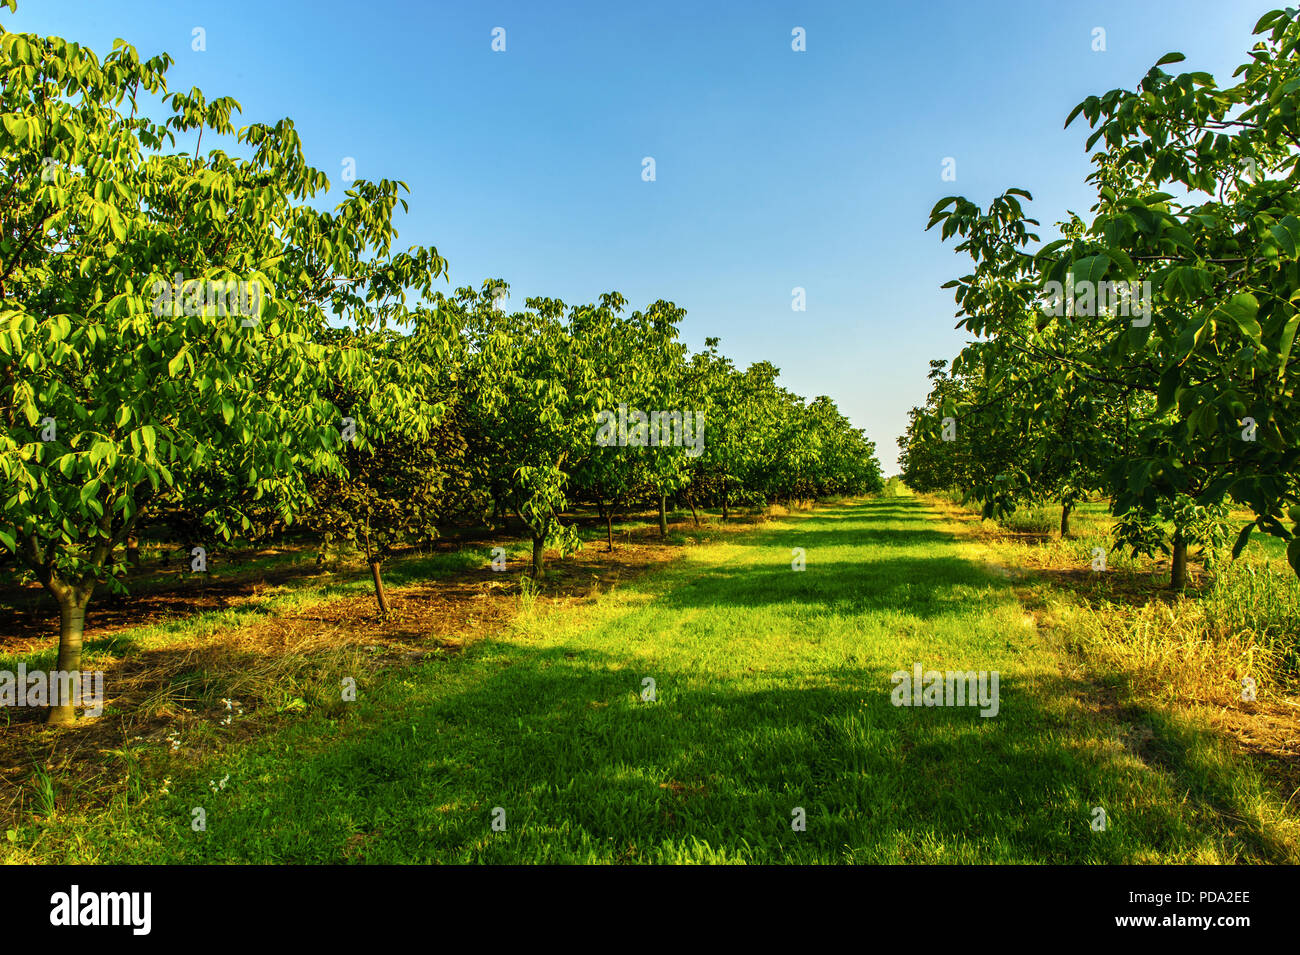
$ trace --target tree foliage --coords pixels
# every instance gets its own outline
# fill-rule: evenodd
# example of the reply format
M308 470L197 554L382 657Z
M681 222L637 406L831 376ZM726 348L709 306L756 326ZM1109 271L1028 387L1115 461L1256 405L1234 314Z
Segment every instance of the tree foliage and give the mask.
M943 394L937 411L956 418L979 456L1023 435L1023 450L975 477L962 473L965 489L994 510L1053 492L1066 497L1095 489L1111 497L1121 542L1137 550L1170 549L1175 587L1183 585L1187 545L1210 540L1229 499L1250 506L1257 516L1238 536L1238 550L1254 528L1288 540L1291 563L1300 572L1296 468L1300 448L1294 383L1300 290L1300 120L1295 113L1300 80L1300 24L1294 11L1275 11L1262 17L1254 30L1260 38L1228 88L1203 71L1172 74L1161 68L1184 59L1178 52L1164 56L1132 91L1119 89L1087 98L1069 114L1067 126L1081 115L1093 128L1087 142L1095 168L1087 179L1098 195L1090 219L1062 223L1061 237L1042 245L1020 203L1031 198L1024 189L1009 189L984 209L958 196L937 203L929 221L973 261L973 272L953 281L961 326L976 337L953 362L953 372L975 386L965 394ZM907 459L924 460L920 444L942 453L931 428L919 426L908 436Z
M246 540L283 534L291 526L365 551L381 612L387 609L380 568L385 555L406 544L428 542L449 522L505 524L513 514L533 545L532 572L541 576L548 547L566 553L579 545L570 510L576 502L593 502L606 516L647 501L658 506L663 531L668 496L729 507L797 496L869 492L881 486L873 445L824 397L808 403L777 386L777 368L765 362L737 371L715 348L693 356L679 338L684 311L666 300L631 313L617 292L581 306L536 296L510 311L503 280L443 292L446 263L432 246L396 250L394 216L407 209L403 182L356 180L333 210L318 208L329 181L309 164L291 120L238 126L239 103L167 88L168 55L144 60L121 39L102 60L74 42L0 30L0 547L51 593L60 607L59 670L78 673L86 611L97 585L121 588L125 570L115 553L152 521L189 540ZM54 722L73 718L72 700L51 709ZM619 440L600 440L617 412Z

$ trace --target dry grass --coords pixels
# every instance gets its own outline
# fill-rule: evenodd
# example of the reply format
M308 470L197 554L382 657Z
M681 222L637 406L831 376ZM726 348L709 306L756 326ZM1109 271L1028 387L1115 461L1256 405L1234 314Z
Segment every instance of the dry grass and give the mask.
M1254 678L1259 696L1275 695L1290 688L1291 681L1285 679L1286 652L1278 643L1248 629L1224 629L1201 602L1193 598L1181 598L1171 602L1155 601L1137 605L1109 602L1097 608L1076 602L1056 601L1044 615L1045 621L1062 635L1069 647L1095 665L1124 672L1136 689L1155 699L1181 703L1227 705L1242 701L1243 679Z
M983 542L991 564L1013 581L1021 599L1043 630L1055 634L1065 651L1099 682L1098 694L1119 693L1115 706L1159 710L1171 717L1216 730L1238 752L1252 755L1286 801L1300 790L1300 581L1262 557L1231 562L1214 575L1198 564L1188 567L1192 585L1183 594L1169 592L1167 562L1107 553L1107 573L1092 573L1088 562L1094 546L1108 546L1109 517L1096 514L1075 516L1070 539L1024 529L1035 522L1030 517L1011 527L983 519L946 496L931 500L959 532ZM1247 678L1253 682L1254 700L1245 691Z

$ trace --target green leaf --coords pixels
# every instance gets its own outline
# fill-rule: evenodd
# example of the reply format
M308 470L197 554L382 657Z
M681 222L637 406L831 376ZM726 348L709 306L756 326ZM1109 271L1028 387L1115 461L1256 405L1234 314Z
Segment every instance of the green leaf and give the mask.
M1075 283L1086 282L1094 285L1102 280L1111 262L1110 258L1103 254L1098 254L1074 261L1071 268Z
M1263 15L1257 22L1252 32L1254 34L1259 34L1269 27L1279 16L1284 16L1283 11L1278 10L1274 10Z
M28 123L24 118L15 114L6 114L3 119L3 124L5 128L15 140L20 141L26 138L28 131Z
M1176 346L1176 351L1180 363L1186 360L1202 342L1214 326L1213 312L1198 325L1194 320L1184 327Z
M1177 400L1179 387L1182 380L1180 365L1172 365L1162 374L1159 383L1157 413L1163 413L1171 409Z
M1270 227L1270 233L1285 255L1291 258L1295 258L1300 247L1300 219L1293 215L1286 215L1277 223Z
M1256 317L1259 306L1255 297L1249 293L1237 293L1217 310L1226 313L1244 334L1256 344L1260 344L1262 331Z
M1246 525L1240 532L1232 550L1232 558L1235 560L1241 553L1244 549L1255 526L1253 522Z
M108 217L111 230L115 237L120 241L125 241L127 233L126 226L121 213L114 207L110 207Z
M1285 377L1289 356L1292 349L1297 331L1300 327L1300 312L1290 318L1286 323L1279 338L1277 350L1280 360L1280 365L1278 373L1279 380Z
M85 507L90 499L94 498L99 490L101 483L98 479L91 479L82 487L79 495L82 506Z

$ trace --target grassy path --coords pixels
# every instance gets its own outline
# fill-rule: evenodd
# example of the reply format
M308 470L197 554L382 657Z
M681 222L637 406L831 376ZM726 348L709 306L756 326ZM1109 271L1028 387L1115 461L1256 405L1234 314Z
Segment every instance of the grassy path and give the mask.
M1037 862L1280 861L1286 853L1259 819L1257 781L1243 768L1216 761L1214 746L1158 723L1140 746L1125 742L1125 730L1026 615L1006 580L920 500L901 498L821 509L688 551L684 559L579 609L522 618L518 627L456 656L378 675L357 674L359 697L345 717L311 716L171 784L169 794L141 793L104 816L51 823L43 853L72 861L425 862L743 861L748 862ZM892 706L890 674L919 662L927 669L1000 671L999 713L986 719L974 708ZM1105 808L1107 831L1092 831L1093 807ZM191 831L192 808L206 812L206 832ZM806 549L806 571L791 570L794 547ZM806 811L806 831L791 830L795 807ZM492 831L493 807L504 809L505 832ZM653 679L657 701L642 701L645 678Z

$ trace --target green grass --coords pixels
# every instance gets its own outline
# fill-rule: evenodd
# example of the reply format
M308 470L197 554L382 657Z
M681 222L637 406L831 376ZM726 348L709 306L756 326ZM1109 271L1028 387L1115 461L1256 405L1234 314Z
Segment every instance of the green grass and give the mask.
M1124 709L1122 719L1023 610L1005 578L987 569L982 546L962 539L918 498L893 497L790 516L714 543L686 548L681 560L582 606L557 611L539 600L513 627L454 656L357 676L358 700L212 754L123 754L132 769L102 812L58 804L58 780L33 816L0 849L14 862L880 862L1007 863L1296 861L1294 822L1252 769L1206 733L1155 712ZM1000 713L987 719L971 708L895 708L889 674L916 661L928 668L1000 671ZM794 547L806 549L806 571L790 569ZM1091 830L1094 806L1107 812L1106 831ZM206 810L206 832L190 828L195 806ZM795 808L806 810L806 832L790 827ZM646 677L655 680L656 703L640 698ZM494 808L505 810L505 832L491 829Z

